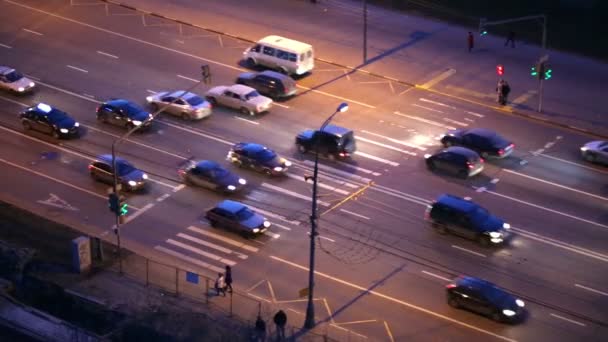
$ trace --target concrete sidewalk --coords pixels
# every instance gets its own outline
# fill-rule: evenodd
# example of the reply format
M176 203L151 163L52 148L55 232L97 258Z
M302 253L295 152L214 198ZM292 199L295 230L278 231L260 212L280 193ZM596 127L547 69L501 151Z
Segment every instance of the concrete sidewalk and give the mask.
M504 65L505 76L512 88L511 103L505 110L535 116L554 123L576 127L608 137L608 125L601 100L604 93L603 86L608 80L608 65L591 59L554 51L543 52L538 45L516 42L516 48L504 47L504 37L478 36L475 27L464 28L368 5L368 45L367 62L363 63L361 2L353 0L323 0L316 4L301 0L259 0L247 2L246 9L240 0L209 1L179 0L111 0L106 2L126 4L136 8L254 41L266 35L277 34L308 42L315 46L317 58L337 64L358 68L380 75L489 106L495 106L496 64ZM538 80L530 75L530 69L538 58L548 53L550 57L550 65L553 70L553 78L544 83L543 112L538 114ZM475 47L470 54L467 50L467 31L474 31ZM548 36L548 46L553 41L560 38ZM539 25L539 42L542 33ZM492 20L505 18L488 18Z

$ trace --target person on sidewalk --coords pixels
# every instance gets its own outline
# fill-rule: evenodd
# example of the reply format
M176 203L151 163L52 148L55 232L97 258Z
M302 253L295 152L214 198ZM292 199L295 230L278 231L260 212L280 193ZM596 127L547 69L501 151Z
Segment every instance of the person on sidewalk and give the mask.
M508 95L510 92L510 87L507 82L503 79L501 79L498 83L497 88L496 86L497 98L497 102L502 105L506 105L507 101Z
M274 322L276 326L277 330L277 341L281 341L285 339L285 326L287 322L287 317L284 311L280 310L275 314L274 318Z
M230 293L234 292L233 291L232 284L232 276L231 267L228 265L226 265L225 268L225 276L226 290Z
M468 44L468 51L471 52L474 46L474 38L472 32L468 32L467 42Z
M266 324L265 322L259 314L258 316L255 323L255 341L258 342L265 342L266 338Z
M513 31L509 31L507 38L507 39L504 45L505 47L508 46L509 42L511 42L512 49L513 48L515 48L515 32Z
M225 298L226 294L226 284L224 275L222 273L218 273L218 278L216 279L215 286L216 291L218 296L220 295L220 292Z

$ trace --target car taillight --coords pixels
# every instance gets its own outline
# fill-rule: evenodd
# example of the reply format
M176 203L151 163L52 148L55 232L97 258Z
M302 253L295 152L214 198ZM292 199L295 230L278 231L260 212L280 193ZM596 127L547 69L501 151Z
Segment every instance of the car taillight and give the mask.
M484 163L486 161L482 158L480 158L480 163Z
M499 149L501 150L498 150L498 155L503 155L504 154L504 150L503 149Z
M88 169L91 170L93 169L93 165L88 165Z
M446 288L449 289L456 288L456 284L451 283L447 285L446 284Z
M475 166L473 163L469 162L467 162L467 165L469 169L473 169Z

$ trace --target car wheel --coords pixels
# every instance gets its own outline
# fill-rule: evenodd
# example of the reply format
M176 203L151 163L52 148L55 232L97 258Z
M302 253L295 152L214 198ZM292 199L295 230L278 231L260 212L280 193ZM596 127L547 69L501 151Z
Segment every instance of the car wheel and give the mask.
M53 138L55 139L59 139L60 137L59 133L55 130L53 130L52 135Z
M490 243L489 237L482 235L480 235L478 239L478 243L479 242L481 246L486 247L487 247L491 244Z
M101 114L97 116L97 119L102 122L105 123L109 122L108 121L107 116L102 114Z
M133 124L129 122L129 123L126 124L127 131L128 129L129 131L132 130L135 126Z
M466 179L468 178L468 172L465 170L459 170L458 174L459 178Z
M448 304L452 307L457 309L460 308L460 305L457 299L450 297L448 300Z
M251 67L255 67L257 64L255 60L256 59L250 58L248 58L247 61L248 66Z
M192 120L192 118L187 112L183 112L181 115L181 118L184 120L188 121Z
M442 144L446 147L449 147L453 145L452 141L448 140L447 140Z
M268 175L272 175L272 170L267 168L264 168L263 171L264 174Z
M298 145L298 151L301 153L305 153L309 150L303 145Z
M32 128L31 124L27 121L23 121L23 126L25 130L31 130Z
M248 109L244 107L241 107L240 110L240 112L246 115L250 115L253 116L254 114L253 112Z
M445 226L443 225L437 225L437 232L442 235L446 235L448 232Z
M502 322L502 317L498 311L496 311L492 313L491 318L493 320L497 322Z
M433 161L427 161L427 165L428 169L432 171L436 171L437 167L436 163Z
M282 67L281 67L277 70L281 73L285 75L288 75L288 70L286 68Z
M213 228L217 228L218 226L218 225L217 221L210 219L208 219L210 226L215 227Z
M217 100L213 97L207 97L208 102L210 102L213 106L217 105Z
M90 174L91 178L96 181L99 181L99 178L96 173L91 171Z
M586 160L590 162L594 162L596 161L596 157L593 153L587 152L589 153L585 153L584 158Z
M158 104L154 103L153 103L150 105L153 112L157 112L159 109L159 108Z
M482 158L487 159L488 159L488 155L489 156L487 152L482 152L481 155Z

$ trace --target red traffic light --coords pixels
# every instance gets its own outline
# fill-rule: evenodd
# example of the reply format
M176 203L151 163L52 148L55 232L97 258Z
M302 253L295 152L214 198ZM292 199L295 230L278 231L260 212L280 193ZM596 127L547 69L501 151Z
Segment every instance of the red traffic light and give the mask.
M504 73L504 67L501 65L497 65L496 67L496 71L497 75L502 76Z

